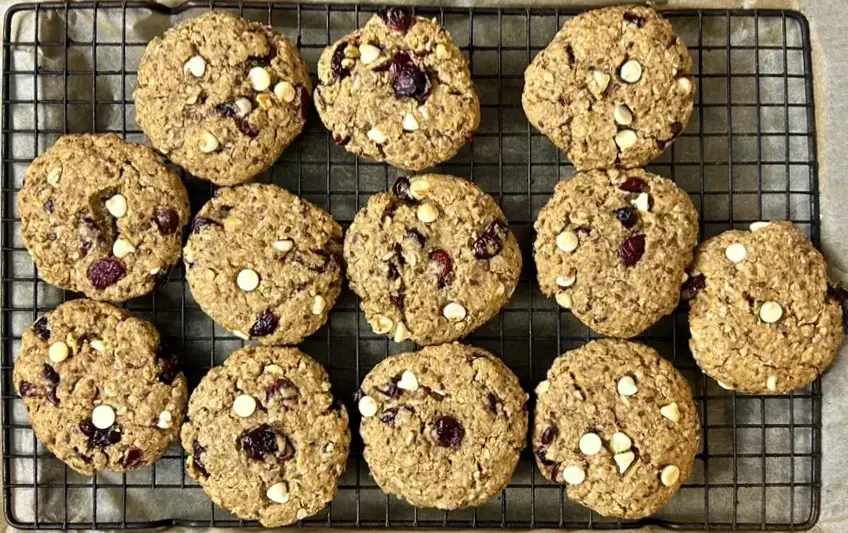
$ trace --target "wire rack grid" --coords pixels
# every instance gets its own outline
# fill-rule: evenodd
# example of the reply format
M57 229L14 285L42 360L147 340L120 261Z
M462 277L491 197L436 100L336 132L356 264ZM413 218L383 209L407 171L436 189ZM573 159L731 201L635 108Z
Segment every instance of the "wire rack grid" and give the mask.
M212 8L230 10L274 26L298 44L313 72L322 47L363 24L375 9L349 5L330 6L227 2L190 3L174 10L143 2L84 2L15 5L8 10L3 38L2 135L2 330L3 500L7 522L22 529L71 529L144 528L169 525L238 527L251 525L214 506L184 471L185 457L177 445L152 467L125 474L101 473L90 479L70 471L37 442L10 378L22 331L38 317L74 295L41 283L21 241L15 201L27 164L64 133L113 131L132 141L145 142L134 117L133 94L138 63L148 41L176 22ZM702 446L694 472L676 498L655 517L634 523L605 519L568 501L562 489L537 474L529 449L525 451L509 487L498 497L478 509L449 512L415 509L382 493L368 474L357 436L336 498L324 512L300 523L304 526L359 527L544 527L606 529L654 524L670 528L786 530L810 528L818 518L821 490L821 382L784 397L750 397L726 392L698 371L687 348L688 332L685 309L678 309L639 338L675 363L691 383L702 419ZM692 53L698 93L694 115L684 133L649 170L672 178L690 194L701 215L701 238L760 219L791 219L818 244L818 187L808 21L792 11L687 10L665 12ZM532 222L557 182L574 171L560 153L526 122L520 104L524 68L576 10L419 8L417 13L438 18L468 56L482 104L482 124L472 143L439 170L471 179L494 196L502 206L521 245L526 265L514 297L502 313L467 339L502 356L529 391L541 379L555 356L592 338L588 329L539 293L533 282ZM385 190L398 173L385 165L358 160L336 146L313 112L304 133L260 180L275 182L328 209L345 226L372 193ZM192 384L244 342L214 325L192 299L180 268L153 294L125 304L134 313L154 322L165 337L183 348L187 376ZM365 373L387 355L414 348L389 342L369 330L350 291L345 291L327 325L301 347L327 366L336 394L345 399L356 427L359 419L349 400ZM195 212L212 194L209 184L183 174Z

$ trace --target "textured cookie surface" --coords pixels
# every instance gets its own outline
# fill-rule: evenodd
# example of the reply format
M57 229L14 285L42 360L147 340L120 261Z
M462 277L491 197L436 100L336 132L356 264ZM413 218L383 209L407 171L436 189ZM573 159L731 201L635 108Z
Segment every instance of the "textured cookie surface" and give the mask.
M366 377L358 394L358 407L362 416L360 431L365 445L364 456L375 479L383 491L397 496L416 506L454 509L480 505L501 491L508 483L525 443L528 421L526 409L527 394L522 390L516 377L501 361L484 350L454 343L424 348L420 351L390 357L378 364Z
M640 169L624 170L585 171L557 184L552 198L541 211L535 224L537 234L534 246L538 280L542 293L556 298L558 304L571 310L578 319L602 335L627 338L641 333L663 316L672 312L678 303L684 271L691 261L698 231L697 212L687 194L670 181Z
M448 176L431 174L398 179L390 192L372 195L364 209L357 214L345 237L345 256L351 288L362 298L361 307L375 332L389 335L397 342L409 339L427 345L452 341L468 334L494 316L507 301L516 286L522 263L520 250L503 214L494 199L466 180Z
M266 170L301 131L308 115L311 87L308 71L299 52L286 38L267 26L242 19L230 13L213 11L182 22L151 41L140 63L135 100L138 123L155 148L192 174L220 185L231 185L243 182Z
M653 514L675 494L691 473L700 438L698 414L687 382L669 362L663 359L651 348L631 341L602 339L568 352L557 358L548 372L547 379L536 386L537 402L534 420L533 445L538 467L546 478L566 485L567 497L605 516L636 519Z
M97 300L122 301L146 294L167 277L171 267L179 260L183 227L189 220L189 205L186 190L179 178L170 172L150 148L125 142L113 134L103 135L65 135L27 168L25 183L17 196L23 240L38 268L39 276L49 283L64 289L83 293Z
M214 320L243 338L253 338L264 344L295 344L318 329L325 321L340 292L342 271L342 229L327 212L273 184L250 184L220 190L200 211L194 220L184 252L188 283L193 297Z
M697 250L690 277L683 291L691 297L689 319L691 335L690 346L695 359L704 371L725 387L748 393L786 393L812 382L831 362L842 340L842 309L838 300L829 295L825 260L806 237L788 222L772 222L767 224L755 223L752 231L727 231L701 244Z
M151 324L109 304L83 299L69 301L41 317L23 334L21 351L14 368L14 386L22 397L36 436L54 454L74 470L85 475L94 475L98 470L127 471L146 466L156 461L177 438L185 415L188 392L186 380L180 371L180 357L161 346L159 334Z
M344 471L350 443L347 411L341 404L334 401L327 375L321 365L295 348L250 346L234 352L222 366L211 369L192 394L189 404L189 418L181 432L182 443L188 455L187 470L214 502L244 519L259 520L264 527L275 527L290 524L319 512L335 496L337 479Z
M319 84L315 92L315 105L325 125L333 134L336 142L354 154L409 170L422 170L453 157L470 139L480 120L479 101L473 87L467 61L446 30L433 20L413 16L407 8L389 8L372 17L364 27L348 35L325 49L318 63Z
M682 132L692 113L695 94L694 82L689 74L692 61L685 45L673 32L672 25L647 6L616 6L586 12L567 21L548 47L535 57L525 72L525 86L521 101L529 121L561 149L578 169L622 167L629 168L643 166L662 153L667 144Z

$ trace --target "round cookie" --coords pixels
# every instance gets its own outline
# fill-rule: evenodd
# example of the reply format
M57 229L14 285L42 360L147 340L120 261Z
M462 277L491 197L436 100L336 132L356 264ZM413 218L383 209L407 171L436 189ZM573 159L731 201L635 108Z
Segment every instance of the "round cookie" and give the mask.
M689 280L684 286L684 296L691 298L689 320L691 335L690 346L693 356L703 370L725 388L753 394L773 394L786 393L811 383L831 362L843 338L842 309L839 299L829 291L825 260L808 239L789 222L758 222L751 225L751 231L727 231L702 243L697 249Z
M567 21L548 47L536 56L526 70L522 104L529 121L563 151L577 169L644 166L663 152L664 148L680 134L691 116L695 97L695 85L690 75L692 61L685 44L674 34L671 24L649 7L631 5L610 7L585 12Z
M49 283L63 289L82 293L93 299L119 302L146 294L167 279L170 270L179 260L183 227L190 218L188 195L180 179L170 171L150 148L125 142L114 134L100 135L65 135L29 166L23 186L16 197L23 240L38 269L39 276Z
M282 35L269 26L243 19L227 12L211 11L178 24L150 42L140 63L135 100L137 122L156 149L192 174L220 185L232 185L244 182L269 168L303 128L308 115L311 87L308 71L298 50Z
M331 394L328 376L320 364L295 348L249 346L235 352L219 367L212 368L192 394L189 404L189 418L181 432L182 444L188 455L187 472L214 502L244 519L258 520L265 527L285 526L317 513L334 498L338 479L344 471L350 443L347 411Z
M382 10L368 21L365 26L334 43L323 51L318 64L319 84L315 91L315 105L324 124L333 134L335 142L354 154L411 171L420 171L452 158L470 139L480 122L480 104L472 83L467 60L447 31L434 20L414 16L408 8L396 7Z
M384 492L395 495L415 506L454 509L481 505L507 486L525 443L528 423L527 402L528 396L521 388L517 378L499 359L482 349L454 343L423 348L420 352L392 356L379 363L366 377L356 398L362 419L360 429L365 448L363 453L371 474Z
M678 303L684 270L692 260L692 249L697 244L698 224L697 212L687 194L669 180L639 169L625 170L612 169L582 172L556 185L552 199L541 210L535 225L537 234L534 246L538 281L543 294L554 297L560 306L570 309L577 318L601 335L627 338L637 335L674 310Z
M654 513L670 499L691 474L700 439L700 425L697 410L687 383L677 370L651 348L631 341L602 338L557 357L544 380L536 388L537 397L533 433L533 447L538 467L545 478L565 485L568 498L608 517L639 519Z
M516 286L522 265L521 252L502 212L493 198L468 181L450 176L432 174L398 179L390 192L375 194L357 215L346 234L344 251L350 287L361 299L361 307L375 332L388 335L398 342L410 339L419 344L430 345L452 341L467 335L490 319L505 305Z
M297 344L324 324L341 290L342 264L342 228L325 211L277 186L268 184L249 184L238 187L219 189L211 200L203 206L195 218L184 252L187 279L192 295L204 311L214 320L244 339L252 338L263 344Z
M36 436L57 457L78 473L90 476L103 469L121 472L142 468L155 462L177 438L186 410L188 387L180 368L180 357L161 346L159 334L151 324L109 304L83 299L69 301L41 317L23 334L20 353L14 367L13 383L22 398Z

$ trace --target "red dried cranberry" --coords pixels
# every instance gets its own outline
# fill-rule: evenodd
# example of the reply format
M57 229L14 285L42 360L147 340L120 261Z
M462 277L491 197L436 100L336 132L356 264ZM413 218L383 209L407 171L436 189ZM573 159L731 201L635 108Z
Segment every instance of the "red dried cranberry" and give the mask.
M126 271L121 261L114 258L103 258L91 265L88 270L87 275L90 282L97 290L102 290L116 283L126 275Z
M429 259L438 262L441 266L441 270L438 277L438 287L443 288L449 285L453 280L454 276L452 259L448 253L441 249L435 249L430 252Z
M405 32L410 28L414 21L411 9L407 7L388 7L380 10L378 13L383 22L392 30L398 32Z
M296 397L299 393L298 387L290 380L284 377L282 377L277 379L270 385L266 389L266 401L269 401L278 395L284 400Z
M691 275L683 285L681 289L681 295L684 300L692 300L700 291L706 287L706 282L705 275L701 274Z
M628 11L623 14L624 20L634 24L640 28L644 26L645 20L644 18L634 13Z
M51 384L55 385L60 382L60 377L57 371L49 364L45 363L43 366L43 376L46 381Z
M536 455L544 465L549 466L556 464L555 462L547 458L546 455L547 448L545 446L541 446L535 451Z
M633 193L639 193L647 191L648 187L646 182L640 178L636 177L628 177L618 188L621 190Z
M385 390L377 389L377 391L385 395L390 398L395 398L399 397L402 393L402 389L399 388L397 384L401 381L399 376L395 376L390 378Z
M379 416L379 420L384 423L389 424L393 424L396 417L399 409L398 407L394 407L386 410Z
M489 392L487 397L488 401L488 406L491 412L497 414L499 405L502 405L502 401L495 393Z
M246 116L237 122L240 131L245 135L251 138L256 138L259 134L259 130L250 123L249 119L250 118Z
M158 378L160 382L170 385L180 372L181 366L181 361L179 355L169 350L165 350L160 348L160 352L157 356L157 362L160 367L160 371Z
M126 451L121 460L122 467L129 470L137 467L141 464L142 458L142 454L141 450L135 447L129 447Z
M233 102L226 102L217 105L214 107L214 111L221 116L226 118L233 117L238 115L239 111Z
M46 396L49 402L55 406L58 406L60 402L57 395L57 390L54 388L50 388L47 390L47 394Z
M51 332L48 326L48 319L46 315L36 320L33 324L32 327L33 330L40 339L45 341L49 339L51 335Z
M636 224L638 220L638 215L633 209L626 207L614 210L615 215L617 220L626 228L632 228Z
M193 442L192 449L193 463L195 467L202 475L207 476L209 475L207 471L204 463L201 457L206 451L205 447L199 444L198 440L195 439Z
M243 433L239 440L240 446L249 457L254 460L264 460L265 455L274 454L279 451L279 447L277 439L277 433L267 425L263 425Z
M397 178L392 187L392 191L396 198L404 202L415 202L409 192L410 185L409 178L401 176Z
M52 214L54 210L54 204L51 198L43 206L46 212Z
M641 258L644 255L646 239L644 234L637 234L630 236L621 243L619 250L619 256L621 260L626 267L634 266Z
M549 425L543 432L540 437L541 444L545 445L549 445L555 439L558 434L558 428L553 425Z
M464 437L465 432L461 423L453 417L448 415L444 415L436 419L435 424L435 429L437 438L439 445L446 447L459 447Z
M349 68L343 66L342 63L345 58L345 50L348 45L348 42L341 42L336 48L333 53L331 60L331 71L337 78L342 79L349 76L350 72Z
M431 88L430 76L427 72L416 65L408 54L404 53L398 53L392 59L389 71L393 79L392 83L395 94L400 97L410 97L420 100L426 99L430 92Z
M676 137L677 136L681 133L683 129L683 125L679 122L673 122L670 127L672 135Z
M165 207L157 207L154 213L154 220L160 233L167 235L173 234L177 229L179 225L179 216L175 210Z
M506 226L503 222L496 220L488 224L475 242L473 246L476 258L482 260L492 258L501 252L503 248L503 239L506 235Z
M407 231L407 238L408 238L416 242L419 246L423 247L426 241L426 239L424 235L415 229L411 229Z
M223 226L218 221L205 217L197 216L193 221L191 229L191 233L197 233L203 230L208 227L213 226Z
M257 337L266 336L274 332L278 325L278 318L269 310L265 310L258 318L249 331L251 337Z
M94 426L90 418L79 422L79 428L82 433L89 438L89 444L93 446L104 447L120 442L121 438L121 434L116 425L106 429L100 429Z
M38 395L38 389L36 385L30 382L26 381L21 381L18 386L18 391L21 397L33 397Z
M80 254L82 256L86 256L90 250L92 243L91 241L83 241L79 248Z

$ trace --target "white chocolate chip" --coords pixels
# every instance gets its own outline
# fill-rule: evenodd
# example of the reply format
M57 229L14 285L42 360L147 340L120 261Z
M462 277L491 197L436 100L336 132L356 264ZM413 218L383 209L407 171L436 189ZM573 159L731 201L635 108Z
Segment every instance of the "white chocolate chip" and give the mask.
M617 392L622 396L631 396L635 395L639 391L635 382L632 376L627 375L620 378L617 384Z
M401 377L396 386L401 389L411 391L415 391L419 389L419 383L416 376L412 371L407 369L401 375Z
M282 239L274 242L273 247L277 250L283 252L287 252L292 249L294 244L292 240L288 239Z
M585 471L580 466L571 465L566 467L563 471L563 480L568 484L573 486L577 486L583 483L585 479Z
M403 322L398 322L393 338L394 342L403 342L411 338L411 334L410 332Z
M635 199L632 200L632 205L639 211L644 212L648 212L650 209L650 198L648 193L642 192L637 195Z
M558 305L566 309L570 309L573 303L572 297L569 293L565 292L560 292L555 295L555 299Z
M780 320L783 314L783 309L778 303L771 301L766 301L761 307L759 313L760 318L763 322L770 323L775 323Z
M749 229L750 227L750 231L754 232L763 229L767 227L772 223L768 221L758 221L750 224Z
M250 69L248 73L248 78L251 84L251 86L254 90L259 92L267 90L271 84L271 77L268 71L264 68L260 66L257 66Z
M358 403L358 409L360 413L363 417L370 417L374 416L377 412L378 408L376 401L371 397L366 395L361 398Z
M660 412L662 416L669 420L673 422L678 422L680 418L680 414L678 404L675 402L671 402L673 403L667 405L660 408Z
M642 78L642 66L637 60L630 59L621 66L620 72L620 76L622 80L628 83L636 83Z
M681 77L677 79L678 85L685 95L689 94L692 89L692 83L690 79L686 77Z
M373 127L367 131L367 136L369 139L377 144L381 144L386 143L387 137L382 131L375 127Z
M771 375L767 378L766 385L766 386L768 390L773 392L777 390L777 376L773 375Z
M274 93L276 97L279 101L283 101L289 103L293 101L296 95L295 87L289 82L284 80L277 83L274 88Z
M451 302L445 306L443 310L443 314L448 320L455 321L460 321L466 318L467 312L465 308L460 304L455 302Z
M296 517L299 521L305 518L310 515L309 514L306 510L301 508L296 513Z
M202 56L196 55L187 60L184 66L184 72L189 73L193 76L197 78L201 78L204 74L206 69L206 61Z
M418 179L412 181L409 186L409 195L416 200L420 200L424 198L427 194L430 188L429 180L423 179Z
M245 292L250 292L254 290L258 287L260 280L258 275L253 269L242 269L237 276L237 286Z
M394 322L390 318L381 315L377 315L371 323L372 330L378 334L385 334L391 331L394 326Z
M611 439L611 447L613 452L617 453L622 453L630 450L632 445L632 441L629 436L622 432L615 432Z
M604 72L595 70L593 72L593 76L594 80L597 85L600 92L605 91L608 86L610 79L610 75Z
M321 315L324 311L326 307L326 302L322 295L316 295L313 302L312 309L312 313L315 315Z
M266 495L268 499L276 503L281 504L287 503L289 500L288 486L285 482L281 482L275 484L268 488Z
M418 130L419 126L418 122L415 117L411 114L407 114L403 117L402 126L405 131L412 132Z
M621 151L626 150L636 144L637 140L637 136L634 130L628 129L622 129L616 134L615 138L615 142Z
M614 113L614 119L616 123L623 126L627 126L631 124L633 119L632 113L630 109L627 105L622 104L618 104L615 108Z
M255 412L257 405L256 399L247 394L240 394L235 399L232 406L233 413L242 418L246 418L250 416Z
M596 433L589 432L582 435L579 441L579 449L584 455L591 456L599 453L602 448L602 442L600 438Z
M116 418L116 414L113 408L107 405L103 404L94 408L92 412L92 422L95 427L99 429L109 429L114 423Z
M168 429L172 427L172 422L173 418L171 413L165 409L164 411L160 412L157 423L157 427L161 429Z
M253 106L249 99L245 98L240 98L235 100L234 104L238 110L236 114L240 117L243 117L249 114L252 110Z
M570 253L577 249L579 245L579 239L576 233L571 230L565 230L556 236L556 244L559 249L567 253Z
M562 276L558 276L555 281L557 286L566 288L572 286L576 281L576 274L569 277Z
M543 380L537 385L535 389L535 394L540 395L544 394L549 391L550 387L550 382L547 380Z
M280 374L284 373L283 369L279 365L273 364L269 364L271 365L266 365L263 370L265 372L271 373Z
M48 184L54 187L58 186L62 173L62 168L55 168L50 170L47 176L47 180Z
M128 206L126 197L120 194L115 194L105 202L105 206L108 212L115 218L120 218L126 215Z
M122 258L136 251L136 247L131 243L124 239L119 237L114 241L112 249L113 254L118 258Z
M728 246L725 250L725 254L728 260L734 263L739 263L746 259L747 255L747 251L744 245L740 243L733 243Z
M377 60L381 53L381 49L376 46L369 44L362 44L359 46L360 60L361 62L366 65L370 64Z
M624 474L627 470L632 464L635 460L635 453L631 451L628 451L614 455L614 460L618 467L620 474Z
M91 340L89 344L90 344L91 348L98 352L103 352L105 349L105 343L100 339L95 339Z
M234 336L243 340L248 340L250 339L249 335L248 335L243 332L239 330L233 330L232 332Z
M65 342L61 341L57 341L49 346L48 353L48 357L51 361L55 363L59 363L67 359L70 354L70 351L68 346Z
M447 48L444 44L440 43L437 43L435 47L435 51L437 58L443 59L448 57L449 53Z
M431 203L427 202L422 204L418 206L416 213L417 218L421 221L425 223L432 223L437 219L439 214L437 208Z
M206 131L201 134L201 140L200 138L199 148L202 153L209 153L213 152L219 148L219 142L216 136L210 132Z
M660 477L662 482L665 486L669 487L677 483L679 479L680 475L680 470L677 466L673 465L668 465L662 469Z

